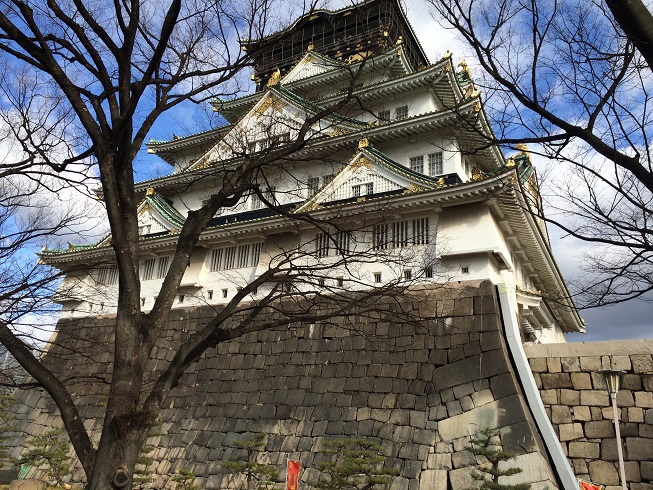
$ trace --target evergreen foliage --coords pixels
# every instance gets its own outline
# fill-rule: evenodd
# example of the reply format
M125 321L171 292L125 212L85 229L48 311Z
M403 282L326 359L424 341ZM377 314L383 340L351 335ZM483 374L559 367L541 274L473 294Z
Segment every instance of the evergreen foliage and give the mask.
M399 473L397 469L384 467L385 458L381 453L382 447L376 442L354 437L344 437L325 442L325 448L320 452L329 456L329 460L319 463L316 467L325 475L313 483L309 483L312 487L323 490L366 490L378 486L383 486L389 484L394 476Z
M270 487L278 477L278 472L276 468L267 464L262 464L257 462L257 456L265 446L267 441L267 434L263 433L257 433L247 439L234 441L234 446L243 449L246 453L235 457L230 458L228 461L221 463L221 467L232 473L242 473L245 477L245 488L249 489L252 484L254 489L264 489Z
M470 440L470 444L467 448L468 451L477 456L483 456L490 464L484 464L478 465L476 470L471 473L472 478L477 481L481 482L480 489L489 490L529 490L531 485L527 483L516 484L512 485L499 483L499 478L505 476L510 476L518 474L522 472L521 468L514 467L503 469L499 469L499 463L515 458L515 454L504 450L499 432L494 429L484 429Z
M175 490L199 490L199 487L197 485L193 485L192 482L195 477L194 473L188 469L182 468L177 473L172 479L176 484Z
M69 474L70 462L69 451L70 447L70 443L62 438L63 431L59 429L53 429L42 434L31 438L29 443L31 448L21 454L16 463L22 465L27 465L46 468L46 472L49 479L53 480L58 485L62 485L65 477Z
M11 433L15 431L11 426L11 421L15 419L15 417L11 412L11 407L16 403L16 400L8 396L0 395L0 463L7 460L8 456L8 450L6 446L6 441L11 438Z

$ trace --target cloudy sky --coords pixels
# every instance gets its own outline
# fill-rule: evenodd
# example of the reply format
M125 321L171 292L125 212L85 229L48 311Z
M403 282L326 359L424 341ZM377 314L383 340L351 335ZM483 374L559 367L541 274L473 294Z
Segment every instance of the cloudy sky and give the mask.
M653 322L651 318L651 303L643 301L632 301L628 303L601 309L584 310L582 315L587 325L587 333L568 335L568 341L586 341L595 340L653 338ZM407 5L408 18L431 62L438 61L449 49L453 54L455 62L465 59L473 66L469 48L459 41L453 31L445 29L433 18L427 4L422 0L408 0ZM557 230L550 228L551 241L556 259L564 276L569 279L575 279L582 276L579 266L579 256L589 245L569 237L565 237ZM171 127L179 128L175 132L180 135L192 132L194 116L186 110L181 114L175 114L163 119L153 129L149 137L156 139L171 139ZM136 180L140 180L169 171L169 167L153 156L143 157L147 171ZM329 3L330 8L336 9L348 2L341 0L335 0Z

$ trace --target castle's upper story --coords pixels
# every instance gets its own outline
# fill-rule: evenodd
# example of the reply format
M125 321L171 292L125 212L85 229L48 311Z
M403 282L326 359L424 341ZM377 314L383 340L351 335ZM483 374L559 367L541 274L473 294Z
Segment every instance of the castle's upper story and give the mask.
M383 42L347 44L347 52L319 53L317 43L306 43L306 52L269 73L259 67L254 77L266 82L257 92L232 100L215 100L212 105L228 121L223 127L171 141L151 141L148 151L172 165L172 174L135 185L142 200L138 212L142 244L141 279L142 307L146 310L153 304L173 254L177 236L189 211L199 208L238 171L248 167L253 187L237 204L220 210L204 231L184 277L175 306L182 308L204 304L224 304L273 265L301 270L300 279L282 288L306 291L345 290L383 285L486 279L513 289L525 338L560 341L564 331L579 331L583 326L552 255L540 213L541 205L535 172L525 148L507 159L492 141L492 132L466 64L455 64L450 54L428 67L402 11L392 22L403 22L400 36L381 36ZM62 302L64 315L110 314L115 307L117 275L108 238L93 246L72 246L66 251L44 250L40 259L69 272L55 300ZM362 14L355 7L297 22L303 32L316 22ZM267 283L250 295L252 300L277 285ZM365 3L390 7L394 1L377 0Z

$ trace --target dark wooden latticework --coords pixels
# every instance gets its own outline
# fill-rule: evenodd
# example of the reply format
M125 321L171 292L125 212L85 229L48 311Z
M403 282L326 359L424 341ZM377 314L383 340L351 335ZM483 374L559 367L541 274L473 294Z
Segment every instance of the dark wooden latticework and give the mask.
M261 90L266 84L271 75L278 69L284 75L310 48L326 56L345 61L358 54L363 56L374 55L385 51L400 42L410 63L414 69L428 65L428 61L411 28L402 9L397 0L373 0L336 11L319 10L306 14L285 31L273 36L279 39L269 44L273 37L262 40L243 41L244 48L254 51L255 68L254 77L257 83L257 90Z

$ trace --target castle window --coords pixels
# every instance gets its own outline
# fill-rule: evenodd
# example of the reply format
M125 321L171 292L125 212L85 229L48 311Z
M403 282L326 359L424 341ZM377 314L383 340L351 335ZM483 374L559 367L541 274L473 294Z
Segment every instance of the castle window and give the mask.
M429 172L430 176L440 175L444 173L443 164L443 152L441 151L439 152L428 154Z
M262 249L262 242L251 244L244 244L237 246L224 247L213 249L210 256L210 271L228 270L236 268L257 267Z
M344 254L350 251L351 241L351 233L343 231L344 232L339 232L332 236L326 233L323 233L316 235L315 246L315 255L318 257L325 257L331 255Z
M409 281L412 279L412 271L410 270L404 270L403 275L404 280Z
M382 124L384 124L390 121L390 119L391 115L390 110L383 110L378 112L378 116L377 117L378 121Z
M148 259L141 262L141 280L148 280L153 279L156 259Z
M312 177L307 180L308 189L308 197L312 196L314 194L319 190L320 186L320 178L318 177Z
M409 242L409 221L402 221L393 223L393 239L392 244L394 248L407 246Z
M462 267L461 268L461 273L464 274L469 274L469 268L468 266L464 266Z
M318 257L325 257L329 255L329 245L330 239L328 233L321 233L316 235L315 246L316 246L315 255Z
M408 116L408 106L406 105L402 105L404 106L400 106L395 109L395 119L398 120L406 119Z
M213 290L208 290L207 293L207 298L208 300L212 300L213 298Z
M228 289L222 289L222 297L226 299L228 296Z
M429 231L429 222L428 218L422 218L418 219L412 220L412 232L413 238L412 240L414 245L421 245L428 244L430 240Z
M375 272L374 275L374 281L375 283L379 283L382 282L382 273L380 272Z
M388 249L388 234L389 230L388 224L381 224L373 226L373 249Z
M250 195L250 209L253 210L260 209L265 205L260 197L256 192L252 191ZM275 205L275 187L270 187L262 190L263 194L268 202Z
M352 197L360 197L364 195L372 195L374 191L374 187L373 183L368 183L364 184L358 184L352 186Z
M113 285L117 284L118 280L118 271L116 267L104 267L97 270L94 275L96 283L102 285Z
M433 268L430 266L428 266L423 269L423 274L425 278L432 278L433 276Z
M164 278L166 275L168 271L169 267L169 257L167 256L163 256L165 257L160 257L159 259L156 278Z
M338 277L336 280L337 286L339 287L343 287L344 285L344 278L342 277Z
M323 176L322 177L322 186L324 186L330 182L334 178L334 174L328 174Z
M179 304L183 304L185 299L185 296L183 294L179 294L181 295L178 295L177 299Z
M410 157L409 160L409 167L412 171L420 173L424 173L424 158L421 154L420 156Z

